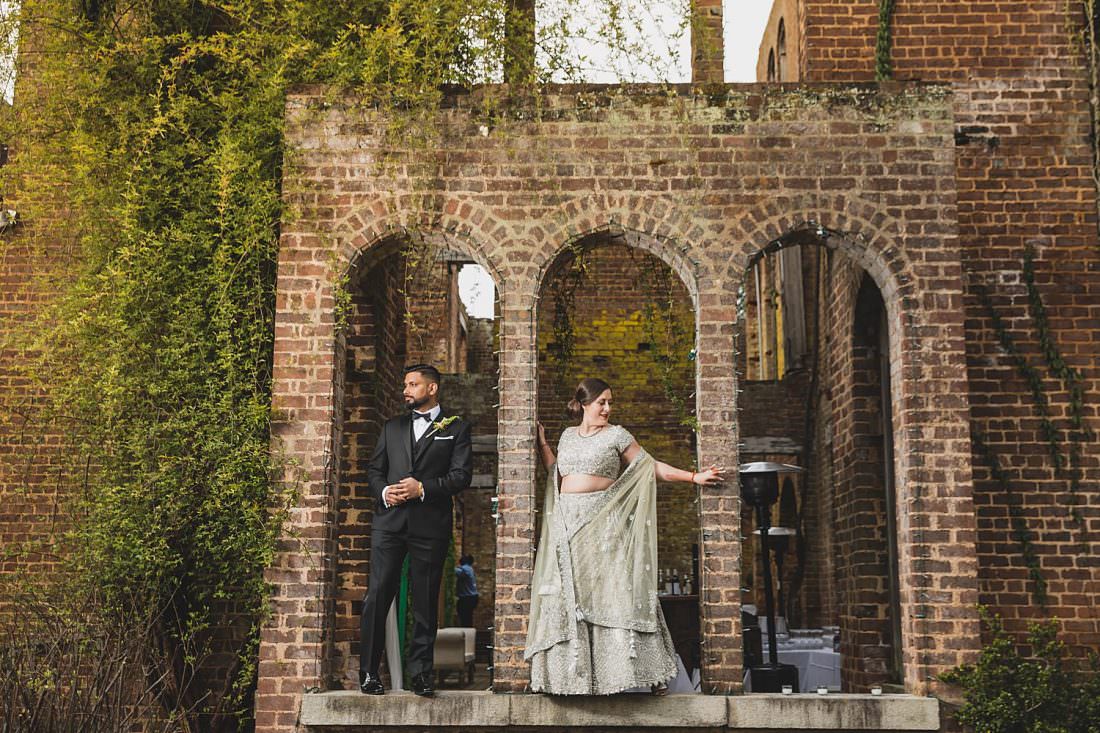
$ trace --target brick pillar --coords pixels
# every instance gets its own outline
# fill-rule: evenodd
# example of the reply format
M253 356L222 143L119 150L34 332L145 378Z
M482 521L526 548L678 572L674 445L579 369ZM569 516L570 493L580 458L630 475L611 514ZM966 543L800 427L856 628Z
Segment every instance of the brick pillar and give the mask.
M498 510L500 517L497 528L494 657L493 687L495 692L523 692L529 681L528 666L523 657L526 639L533 560L536 457L535 450L535 418L537 359L534 348L534 296L537 286L530 273L522 271L505 273L500 299L503 315L500 334L500 406L498 416L499 433Z
M737 427L734 329L737 321L735 290L724 291L714 288L709 292L700 290L697 323L697 374L698 459L700 467L718 463L728 470L724 485L700 489L701 566L699 591L702 620L702 671L704 693L723 694L740 691L743 677L740 614L741 559L739 486L736 472L738 435Z
M692 83L722 83L724 78L723 21L722 0L692 0L692 29L691 33Z
M335 557L335 501L331 490L338 482L336 452L340 442L340 428L333 416L343 416L342 399L335 369L343 358L343 348L336 338L333 316L335 303L328 277L302 278L299 268L312 271L316 264L284 256L280 264L274 355L272 445L273 456L285 466L283 475L275 478L298 492L297 504L291 508L274 560L264 576L272 586L271 614L262 631L259 653L259 685L255 698L256 730L265 733L288 733L295 730L300 693L327 685L332 623L333 562ZM283 235L283 252L295 249L294 235Z

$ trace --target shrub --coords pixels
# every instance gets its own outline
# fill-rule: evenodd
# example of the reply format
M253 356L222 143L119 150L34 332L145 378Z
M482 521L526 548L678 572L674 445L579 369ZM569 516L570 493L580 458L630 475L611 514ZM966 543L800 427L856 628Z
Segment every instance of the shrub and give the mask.
M1021 649L1005 631L1001 619L982 608L982 616L992 639L982 650L977 664L960 666L941 676L943 681L958 685L963 689L965 701L956 714L957 721L981 733L1100 733L1100 666L1094 654L1091 660L1091 670L1082 670L1078 664L1066 659L1066 645L1057 639L1058 622L1054 619L1030 625L1025 649Z

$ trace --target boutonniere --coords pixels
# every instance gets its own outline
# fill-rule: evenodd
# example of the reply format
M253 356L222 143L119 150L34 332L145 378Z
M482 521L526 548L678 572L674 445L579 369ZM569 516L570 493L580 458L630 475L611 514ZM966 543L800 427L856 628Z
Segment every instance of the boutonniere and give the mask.
M432 427L434 432L442 431L443 430L460 417L456 415L452 415L432 423Z

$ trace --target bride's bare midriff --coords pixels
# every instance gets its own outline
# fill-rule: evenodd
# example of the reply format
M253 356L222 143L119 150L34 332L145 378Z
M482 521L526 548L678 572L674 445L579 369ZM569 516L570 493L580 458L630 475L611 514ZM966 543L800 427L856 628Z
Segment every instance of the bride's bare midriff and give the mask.
M614 483L614 479L610 479L602 476L576 473L562 477L559 487L560 492L573 494L590 493L597 492L605 490Z

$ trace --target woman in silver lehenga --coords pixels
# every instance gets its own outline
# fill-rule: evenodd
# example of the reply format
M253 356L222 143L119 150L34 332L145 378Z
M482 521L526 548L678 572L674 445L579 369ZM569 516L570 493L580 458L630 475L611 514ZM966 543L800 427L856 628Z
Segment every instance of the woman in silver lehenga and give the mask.
M562 695L607 695L638 687L649 687L654 694L664 694L677 669L673 645L656 594L656 480L707 485L723 481L723 470L713 465L700 473L678 469L652 459L623 427L609 424L612 400L611 387L601 379L582 379L568 410L581 423L562 432L556 460L541 424L537 428L540 455L549 472L540 542L535 564L525 658L531 662L531 690Z

